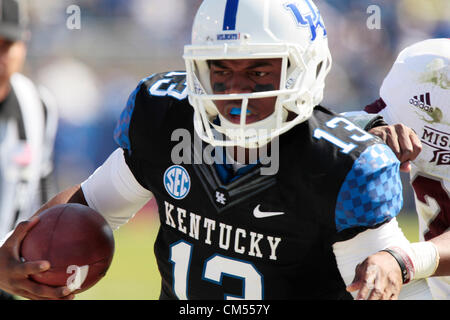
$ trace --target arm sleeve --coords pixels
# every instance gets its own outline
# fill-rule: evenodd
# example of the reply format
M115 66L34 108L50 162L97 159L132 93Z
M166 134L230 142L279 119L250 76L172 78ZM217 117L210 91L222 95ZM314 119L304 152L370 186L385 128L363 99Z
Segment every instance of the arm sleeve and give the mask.
M81 184L82 191L89 206L102 214L113 230L117 229L131 219L153 196L151 192L140 185L133 175L125 161L123 149L117 148L110 156L88 179Z
M335 255L338 268L344 281L347 286L351 283L355 275L355 269L357 265L363 261L369 256L387 247L393 246L408 247L409 243L398 225L397 221L394 217L392 220L376 229L369 229L359 234L352 239L340 242L336 242L333 246L333 250ZM425 279L415 280L403 286L399 298L401 300L419 300L431 299L431 294ZM356 298L357 291L351 294Z

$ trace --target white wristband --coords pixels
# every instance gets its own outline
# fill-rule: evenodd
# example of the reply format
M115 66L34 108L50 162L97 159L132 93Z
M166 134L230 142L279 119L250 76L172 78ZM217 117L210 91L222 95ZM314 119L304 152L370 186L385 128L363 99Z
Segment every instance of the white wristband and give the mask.
M414 265L414 279L419 279L426 278L432 276L435 272L439 264L439 253L437 247L431 242L418 242L411 244L411 255L410 257Z

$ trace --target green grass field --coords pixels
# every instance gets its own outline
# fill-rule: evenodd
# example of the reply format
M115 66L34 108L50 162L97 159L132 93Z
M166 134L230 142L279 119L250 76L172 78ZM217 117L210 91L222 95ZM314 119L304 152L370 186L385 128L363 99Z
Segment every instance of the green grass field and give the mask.
M76 296L76 300L151 300L158 299L161 285L161 279L157 267L156 260L153 253L153 245L156 238L159 225L159 220L154 213L140 212L134 219L115 232L115 254L111 265L105 277L98 282L94 287Z
M117 231L115 232L116 246L115 255L111 266L107 274L98 284L87 291L78 295L75 299L82 300L151 300L158 299L160 288L160 278L153 252L153 244L156 238L159 222L154 212L139 212L134 219ZM414 214L407 214L403 212L398 217L399 223L403 231L410 241L418 241L418 232L417 219Z

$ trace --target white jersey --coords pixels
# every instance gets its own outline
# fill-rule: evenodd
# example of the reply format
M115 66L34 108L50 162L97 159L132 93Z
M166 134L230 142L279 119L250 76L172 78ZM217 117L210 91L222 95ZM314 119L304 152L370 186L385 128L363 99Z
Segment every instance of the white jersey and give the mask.
M26 219L34 213L46 199L42 195L43 190L42 181L52 170L52 155L58 120L56 108L49 94L42 88L38 88L27 78L20 74L14 74L10 81L12 90L9 96L10 101L4 103L3 107L0 111L0 237L4 237L19 222Z
M413 162L410 177L411 184L414 190L416 208L418 215L420 235L420 241L428 240L441 234L450 228L450 114L444 114L441 120L434 119L432 113L437 111L426 111L414 105L405 104L403 108L394 108L387 106L378 114L383 116L388 123L402 123L414 129L422 142L423 150ZM445 277L432 277L428 280L434 299L450 299L450 276ZM427 95L425 91L424 98L426 103ZM418 96L419 102L422 97Z
M422 143L422 151L413 162L410 177L411 184L414 190L416 208L418 215L421 240L428 240L442 234L450 228L450 80L450 39L429 39L415 43L401 51L388 74L383 81L380 91L380 99L365 108L367 112L381 114L389 124L402 123L411 128L415 131ZM434 299L450 299L450 277L432 277L428 280Z

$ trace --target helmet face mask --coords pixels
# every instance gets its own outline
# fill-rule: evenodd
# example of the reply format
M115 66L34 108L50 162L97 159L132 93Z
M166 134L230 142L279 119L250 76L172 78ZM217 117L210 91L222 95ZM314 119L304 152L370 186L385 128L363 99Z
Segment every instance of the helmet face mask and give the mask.
M315 105L319 104L322 99L325 78L331 66L331 58L328 48L325 29L312 40L309 27L299 27L288 17L292 15L281 0L240 0L237 10L236 30L222 30L220 22L225 20L223 6L226 16L227 6L231 0L205 0L200 8L194 21L192 45L185 46L184 58L186 63L187 81L190 103L194 108L194 124L197 134L205 141L213 145L221 145L225 146L236 145L248 148L262 147L276 137L309 118ZM279 59L281 66L279 84L271 86L260 86L242 93L219 92L211 81L211 61L244 60L262 61L268 59ZM246 115L253 106L259 104L258 99L274 100L274 110L269 116L250 122ZM240 109L240 121L231 121L219 111L218 106L228 100L241 101L241 105L235 107L234 114ZM267 22L277 27L273 31L267 26ZM254 18L255 22L246 25L246 21ZM211 25L211 19L219 22ZM281 28L280 23L288 27ZM320 19L319 26L324 26Z

